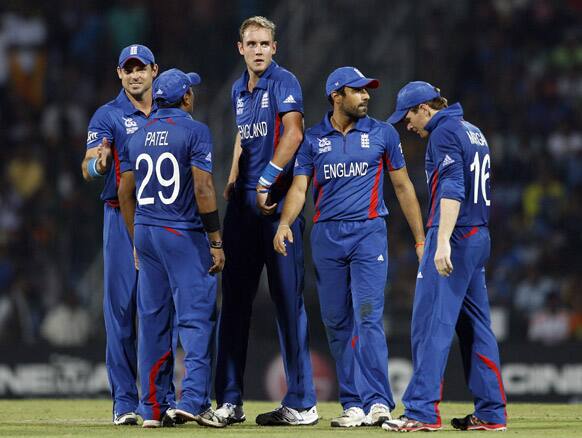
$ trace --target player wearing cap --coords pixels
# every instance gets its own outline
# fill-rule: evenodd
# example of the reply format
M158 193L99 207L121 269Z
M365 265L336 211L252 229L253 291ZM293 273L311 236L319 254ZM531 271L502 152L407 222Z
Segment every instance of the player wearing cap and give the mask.
M398 134L390 124L378 121L367 116L369 97L368 89L379 87L378 80L366 77L354 67L341 67L332 72L326 81L326 93L333 108L320 123L307 130L296 160L293 183L288 194L274 242L274 249L285 256L302 238L294 233L293 224L303 207L307 190L313 177L313 193L316 212L311 237L312 252L322 315L331 352L336 362L340 402L344 410L340 417L332 419L331 426L342 427L380 424L391 417L390 412L395 407L388 379L387 365L388 353L383 325L384 290L387 276L388 260L386 217L388 213L383 197L383 170L388 170L400 205L412 230L419 260L423 252L424 233L419 203L407 172Z
M447 107L447 102L438 89L426 82L417 81L409 83L398 92L395 111L388 120L392 124L404 119L407 129L415 132L422 138L429 137L425 160L429 197L428 229L424 255L418 271L413 308L412 329L413 376L403 397L405 412L401 419L384 422L383 429L399 431L438 430L442 428L438 405L442 397L443 377L454 332L458 334L467 384L475 399L475 410L473 414L452 420L453 428L464 430L506 430L506 401L500 370L498 346L492 331L484 268L490 253L490 238L488 228L490 204L490 154L487 140L477 127L463 119L463 110L459 103Z
M159 427L163 425L165 411L169 408L165 395L170 391L174 365L172 331L174 316L177 321L179 337L185 352L185 373L180 400L176 410L176 417L211 427L223 427L227 424L215 416L210 406L211 352L216 310L216 274L222 270L225 261L220 233L220 227L212 175L212 140L207 126L192 119L193 97L191 87L201 82L196 73L186 74L176 68L161 74L154 84L154 96L159 108L148 123L134 135L123 150L120 168L122 173L119 194L122 212L130 234L134 241L139 269L138 313L139 327L139 364L142 393L139 411L144 420L143 427Z
M294 75L276 64L271 58L276 53L275 24L263 17L252 17L243 22L240 29L239 53L245 58L246 70L234 84L232 90L232 103L235 110L238 130L230 175L224 195L228 202L224 225L225 254L228 260L223 276L222 303L219 323L217 364L215 392L219 408L216 412L232 423L246 420L242 408L244 390L243 383L252 306L263 267L267 268L271 298L275 304L278 332L282 358L285 364L287 391L280 407L255 418L259 425L307 425L317 423L318 419L309 352L307 319L303 298L303 249L301 243L297 244L286 258L276 254L271 244L278 222L283 200L291 181L293 160L303 136L303 108L301 88ZM304 225L303 219L293 224L296 235L301 236Z
M104 202L103 250L104 264L104 289L103 306L107 340L106 353L106 363L113 402L113 420L116 425L137 425L136 410L138 406L136 340L135 326L137 273L133 261L133 246L120 212L117 192L120 177L118 152L126 143L133 133L146 123L155 107L152 102L152 82L159 71L153 53L145 46L135 44L121 50L118 62L117 73L123 88L115 99L100 107L92 117L89 124L85 158L82 163L82 173L86 180L104 178L104 187L100 197Z

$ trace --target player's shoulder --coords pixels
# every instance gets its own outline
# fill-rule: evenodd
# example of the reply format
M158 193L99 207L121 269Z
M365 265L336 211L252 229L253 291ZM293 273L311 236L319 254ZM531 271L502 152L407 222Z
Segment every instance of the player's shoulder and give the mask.
M274 67L269 77L272 81L276 82L287 83L299 83L297 78L293 73L277 64Z
M99 118L100 119L109 119L112 114L120 112L120 108L116 104L116 100L114 99L104 104L97 108L93 115L93 119Z
M189 116L187 117L179 118L181 126L182 126L188 130L195 134L203 134L205 135L211 132L209 128L208 125Z

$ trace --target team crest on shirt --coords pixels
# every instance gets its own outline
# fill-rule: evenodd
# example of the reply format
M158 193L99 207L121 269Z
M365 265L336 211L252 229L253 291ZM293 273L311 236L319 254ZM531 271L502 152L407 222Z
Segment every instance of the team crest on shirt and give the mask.
M126 130L127 135L128 134L132 134L138 130L138 127L137 122L130 117L126 118L122 116Z
M368 148L370 147L369 138L369 134L365 133L362 133L361 136L361 147L364 148Z
M269 95L267 91L266 90L262 96L261 103L261 108L268 108L269 106Z
M243 113L244 109L244 102L242 98L238 98L237 100L236 107L236 113L237 115L241 115Z
M325 138L318 139L319 144L319 148L318 152L319 154L332 151L331 150L331 142L328 138L324 137Z

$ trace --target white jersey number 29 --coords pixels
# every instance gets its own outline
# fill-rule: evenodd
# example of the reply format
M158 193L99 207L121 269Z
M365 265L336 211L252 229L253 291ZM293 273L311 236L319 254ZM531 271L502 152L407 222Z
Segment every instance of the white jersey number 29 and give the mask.
M479 192L480 192L484 201L486 206L490 206L490 201L487 197L487 181L490 177L490 154L485 154L482 161L480 161L479 153L476 151L474 159L470 167L470 171L474 173L474 187L473 200L474 204L477 204L479 200Z
M167 205L172 204L176 199L178 197L180 185L180 175L178 162L174 155L168 152L164 152L158 158L155 165L155 169L156 177L160 185L164 187L174 186L171 196L167 199L161 191L158 191L158 195L161 201ZM154 164L151 156L145 153L141 153L137 158L136 163L136 170L139 169L141 161L145 161L147 166L146 175L142 183L137 192L137 201L139 205L149 205L154 204L154 197L142 197L145 188L149 182L152 176L154 168ZM167 159L169 160L173 167L172 177L169 179L164 178L161 171L162 162Z

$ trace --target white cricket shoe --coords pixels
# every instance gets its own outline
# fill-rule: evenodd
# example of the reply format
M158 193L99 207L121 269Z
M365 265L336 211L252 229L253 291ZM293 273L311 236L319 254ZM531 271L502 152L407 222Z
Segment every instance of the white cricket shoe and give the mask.
M330 423L331 427L357 427L365 424L366 416L362 408L354 406L344 410L341 416L332 419Z
M306 425L313 425L317 424L319 419L316 406L303 410L296 410L292 408L281 405L276 409L267 413L259 414L256 418L256 424L263 426L277 426L281 425L285 426Z
M138 421L138 417L136 413L134 412L128 412L122 414L116 415L113 421L114 425L124 425L122 426L131 425L129 426L137 425Z
M226 427L228 423L222 418L216 415L212 408L209 408L204 411L196 415L186 411L180 409L176 409L176 419L180 419L186 422L189 421L196 421L199 425L217 428L221 428Z
M389 407L387 405L380 403L376 403L371 406L369 413L366 416L365 424L369 426L379 426L385 421L392 420Z
M245 421L246 419L242 406L236 405L229 403L223 403L219 408L215 410L215 415L220 418L221 418L227 422L227 424L241 423Z

